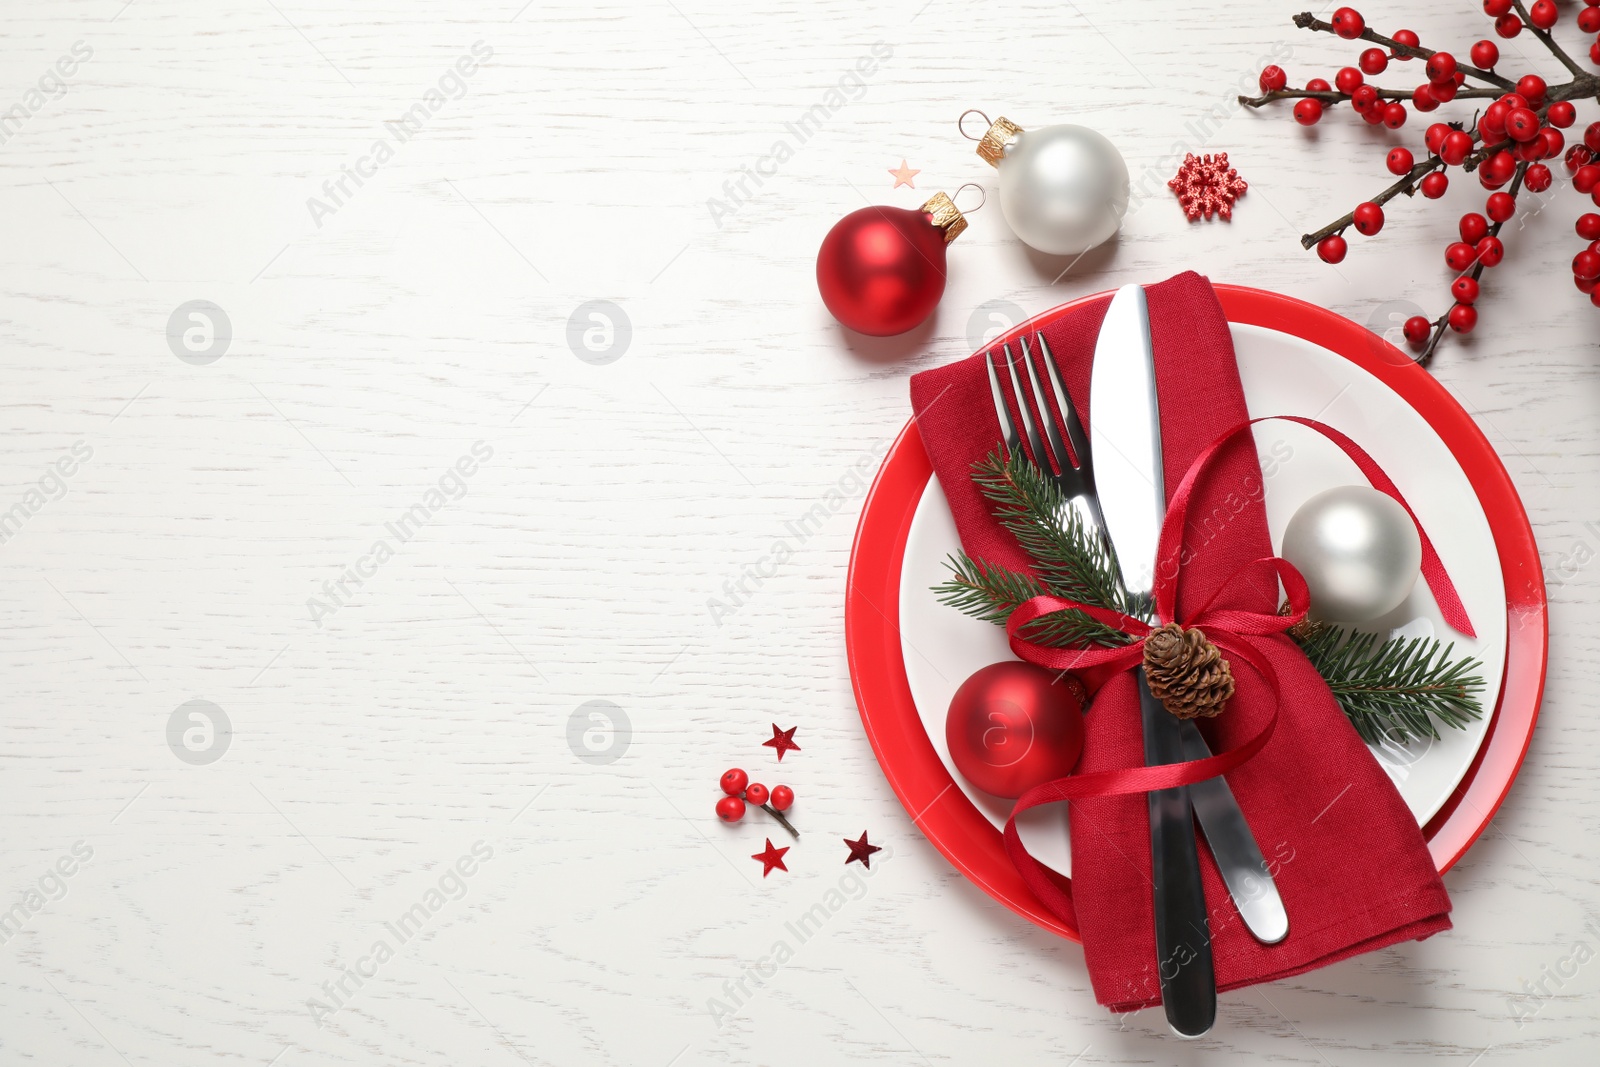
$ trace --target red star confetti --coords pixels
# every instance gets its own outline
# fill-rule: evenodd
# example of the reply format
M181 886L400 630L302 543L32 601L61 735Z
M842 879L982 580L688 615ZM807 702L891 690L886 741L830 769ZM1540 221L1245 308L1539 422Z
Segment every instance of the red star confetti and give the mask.
M798 727L793 727L786 730L780 730L776 724L772 724L773 736L770 740L763 742L763 747L775 747L780 763L785 752L791 750L800 752L800 748L792 739Z
M763 853L753 854L751 858L759 859L763 864L763 879L774 869L788 871L782 857L788 851L790 847L775 848L769 838L765 840L766 848Z
M868 843L868 835L865 830L859 840L843 839L849 848L850 854L844 864L859 861L865 867L870 869L870 855L881 850L881 846L875 846Z
M894 189L897 189L903 185L909 186L915 190L914 177L919 174L921 170L909 168L906 162L903 158L899 168L888 168L888 172L895 177Z
M1199 220L1202 216L1208 220L1215 215L1225 220L1231 220L1234 202L1247 191L1248 186L1229 165L1227 153L1198 157L1191 153L1186 157L1177 174L1168 184L1176 194L1187 218L1191 221Z

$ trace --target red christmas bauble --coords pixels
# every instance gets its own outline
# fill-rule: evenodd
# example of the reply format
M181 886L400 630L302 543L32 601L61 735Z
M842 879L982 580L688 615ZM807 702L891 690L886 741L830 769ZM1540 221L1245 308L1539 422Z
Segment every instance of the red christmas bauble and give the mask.
M1076 763L1083 745L1082 689L1070 675L1057 683L1057 673L1020 661L1007 661L984 667L965 680L952 699L946 719L946 742L957 769L974 786L996 796L1015 799L1034 786L1068 775Z
M932 202L917 211L874 205L852 212L839 221L824 238L817 259L817 281L824 304L838 321L857 332L874 336L888 336L906 332L925 320L940 300L946 284L946 235L960 232L957 224L942 228L928 209Z

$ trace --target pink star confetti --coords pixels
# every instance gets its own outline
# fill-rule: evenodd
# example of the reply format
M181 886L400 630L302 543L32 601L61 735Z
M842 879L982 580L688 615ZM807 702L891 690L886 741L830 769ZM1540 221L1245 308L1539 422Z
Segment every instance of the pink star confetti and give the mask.
M1231 220L1234 202L1247 191L1248 185L1229 164L1227 153L1198 157L1191 153L1186 157L1177 174L1168 184L1176 194L1187 218L1192 222L1204 217L1208 220L1215 215L1225 220Z

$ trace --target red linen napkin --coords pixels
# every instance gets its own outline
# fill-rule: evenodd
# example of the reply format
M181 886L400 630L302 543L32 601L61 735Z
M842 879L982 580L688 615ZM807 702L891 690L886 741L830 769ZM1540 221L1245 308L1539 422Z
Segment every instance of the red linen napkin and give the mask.
M1260 638L1259 647L1279 676L1281 703L1276 730L1260 754L1226 776L1272 869L1289 916L1290 933L1278 946L1261 945L1245 928L1203 840L1200 849L1218 988L1226 990L1294 975L1347 957L1449 929L1451 905L1412 813L1340 710L1327 686L1289 637ZM1137 793L1071 803L1072 897L1096 999L1118 1012L1159 1004L1147 804ZM1197 455L1222 432L1248 419L1228 326L1208 281L1191 272L1146 288L1162 417L1163 458L1169 498ZM1262 502L1263 480L1252 440L1243 434L1199 481L1184 544L1178 616L1188 617L1216 593L1216 606L1271 613L1277 604L1277 581L1229 581L1240 567L1272 552ZM953 512L964 548L976 559L1026 570L1029 558L998 523L970 478L972 464L994 450L1001 436L982 355L912 377L911 394L919 431ZM1088 712L1080 773L1143 765L1139 708L1132 675L1124 671L1103 684ZM1043 331L1085 424L1101 415L1087 407L1093 349L1109 296L1062 316ZM1223 714L1200 725L1216 753L1234 747L1255 734L1272 711L1267 684L1246 665L1235 664L1236 694Z

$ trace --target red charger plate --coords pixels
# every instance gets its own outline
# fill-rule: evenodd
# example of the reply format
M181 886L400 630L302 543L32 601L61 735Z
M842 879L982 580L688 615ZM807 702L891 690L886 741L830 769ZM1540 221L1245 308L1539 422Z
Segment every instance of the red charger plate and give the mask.
M1245 287L1215 286L1227 320L1289 333L1335 352L1378 377L1425 419L1458 459L1485 510L1502 566L1507 597L1507 655L1503 679L1487 734L1464 778L1423 831L1440 873L1453 866L1481 834L1510 789L1531 739L1541 701L1548 647L1547 602L1536 543L1519 496L1493 448L1458 402L1429 374L1373 333L1330 311L1284 295ZM845 604L846 644L854 691L867 736L892 788L923 833L959 871L998 901L1034 923L1077 942L1079 930L1054 916L1033 897L1005 855L1001 834L955 784L924 730L904 670L898 623L902 562L911 521L933 471L913 422L908 422L889 452L866 499L853 546ZM1016 328L995 346L1041 327L1103 293L1067 303Z

